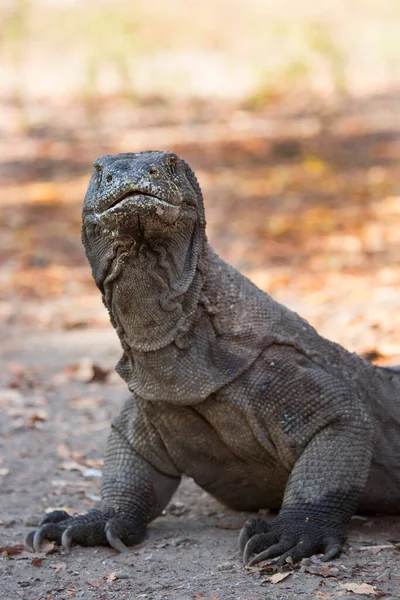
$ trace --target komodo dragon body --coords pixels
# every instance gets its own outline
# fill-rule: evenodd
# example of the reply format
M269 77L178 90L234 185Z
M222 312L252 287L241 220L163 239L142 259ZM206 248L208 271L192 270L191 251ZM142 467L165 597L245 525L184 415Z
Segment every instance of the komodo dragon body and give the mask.
M49 514L36 532L29 534L27 542L38 550L43 539L53 539L68 547L74 542L84 545L109 544L121 551L142 540L148 523L163 511L184 473L224 504L237 510L280 509L278 517L270 522L257 517L247 520L238 540L246 564L277 556L281 565L289 556L295 561L322 551L326 560L339 554L345 538L346 525L356 510L400 513L400 370L377 367L320 336L305 320L275 301L215 254L206 241L202 193L194 174L185 162L169 152L142 152L98 158L83 207L83 241L93 274L122 345L123 355L116 369L131 390L131 396L112 425L104 466L101 509L73 518L61 510Z

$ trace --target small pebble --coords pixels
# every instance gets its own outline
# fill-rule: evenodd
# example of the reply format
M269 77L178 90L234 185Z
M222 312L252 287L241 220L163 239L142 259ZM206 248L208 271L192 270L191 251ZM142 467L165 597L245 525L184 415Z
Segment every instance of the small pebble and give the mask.
M230 562L225 562L218 565L217 566L217 571L225 571L232 570L234 567L234 563Z
M178 537L178 538L173 539L169 542L172 547L176 547L186 542L187 542L191 541L187 538L182 537Z

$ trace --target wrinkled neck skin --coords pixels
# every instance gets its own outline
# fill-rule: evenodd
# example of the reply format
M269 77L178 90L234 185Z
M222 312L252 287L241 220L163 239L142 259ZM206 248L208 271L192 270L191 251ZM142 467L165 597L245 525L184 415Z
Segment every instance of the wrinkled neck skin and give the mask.
M153 240L134 239L129 242L115 242L107 258L108 268L102 287L104 302L109 311L112 323L118 334L125 352L153 352L174 343L179 347L194 317L204 276L204 238L195 225L191 233L184 229L179 232L175 232L173 237Z

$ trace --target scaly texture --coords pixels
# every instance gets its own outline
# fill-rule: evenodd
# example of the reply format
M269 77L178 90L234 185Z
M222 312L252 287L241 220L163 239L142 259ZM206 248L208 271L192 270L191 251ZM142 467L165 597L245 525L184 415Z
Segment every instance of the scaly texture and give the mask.
M143 539L147 524L164 509L184 473L221 501L236 510L281 509L276 520L252 518L243 527L239 541L245 564L277 556L282 564L289 556L295 561L321 551L326 561L339 553L345 538L345 527L355 510L400 513L400 370L376 367L322 337L302 318L273 300L215 254L206 241L203 196L194 174L185 162L169 152L147 152L98 158L84 203L82 238L94 277L121 342L123 354L116 368L132 393L112 427L105 459L101 509L76 518L57 511L48 515L38 531L29 535L26 543L38 550L43 539L53 539L68 547L74 542L86 545L109 544L121 551Z

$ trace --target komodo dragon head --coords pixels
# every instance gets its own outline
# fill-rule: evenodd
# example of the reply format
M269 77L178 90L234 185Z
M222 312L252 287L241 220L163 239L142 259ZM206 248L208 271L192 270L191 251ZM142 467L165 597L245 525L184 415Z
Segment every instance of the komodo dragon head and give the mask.
M83 241L96 283L101 287L109 272L110 263L114 260L117 249L138 248L143 244L152 247L174 240L175 256L182 256L187 250L187 245L191 244L191 251L198 255L204 240L205 221L202 194L195 175L186 162L171 152L148 151L137 153L128 153L104 156L94 161L94 169L84 201L83 212Z
M95 281L102 293L112 321L125 350L154 350L165 346L187 329L194 316L202 283L202 268L205 243L205 221L202 194L194 173L186 163L171 152L149 151L138 153L127 153L99 158L94 163L94 170L84 202L82 238Z

